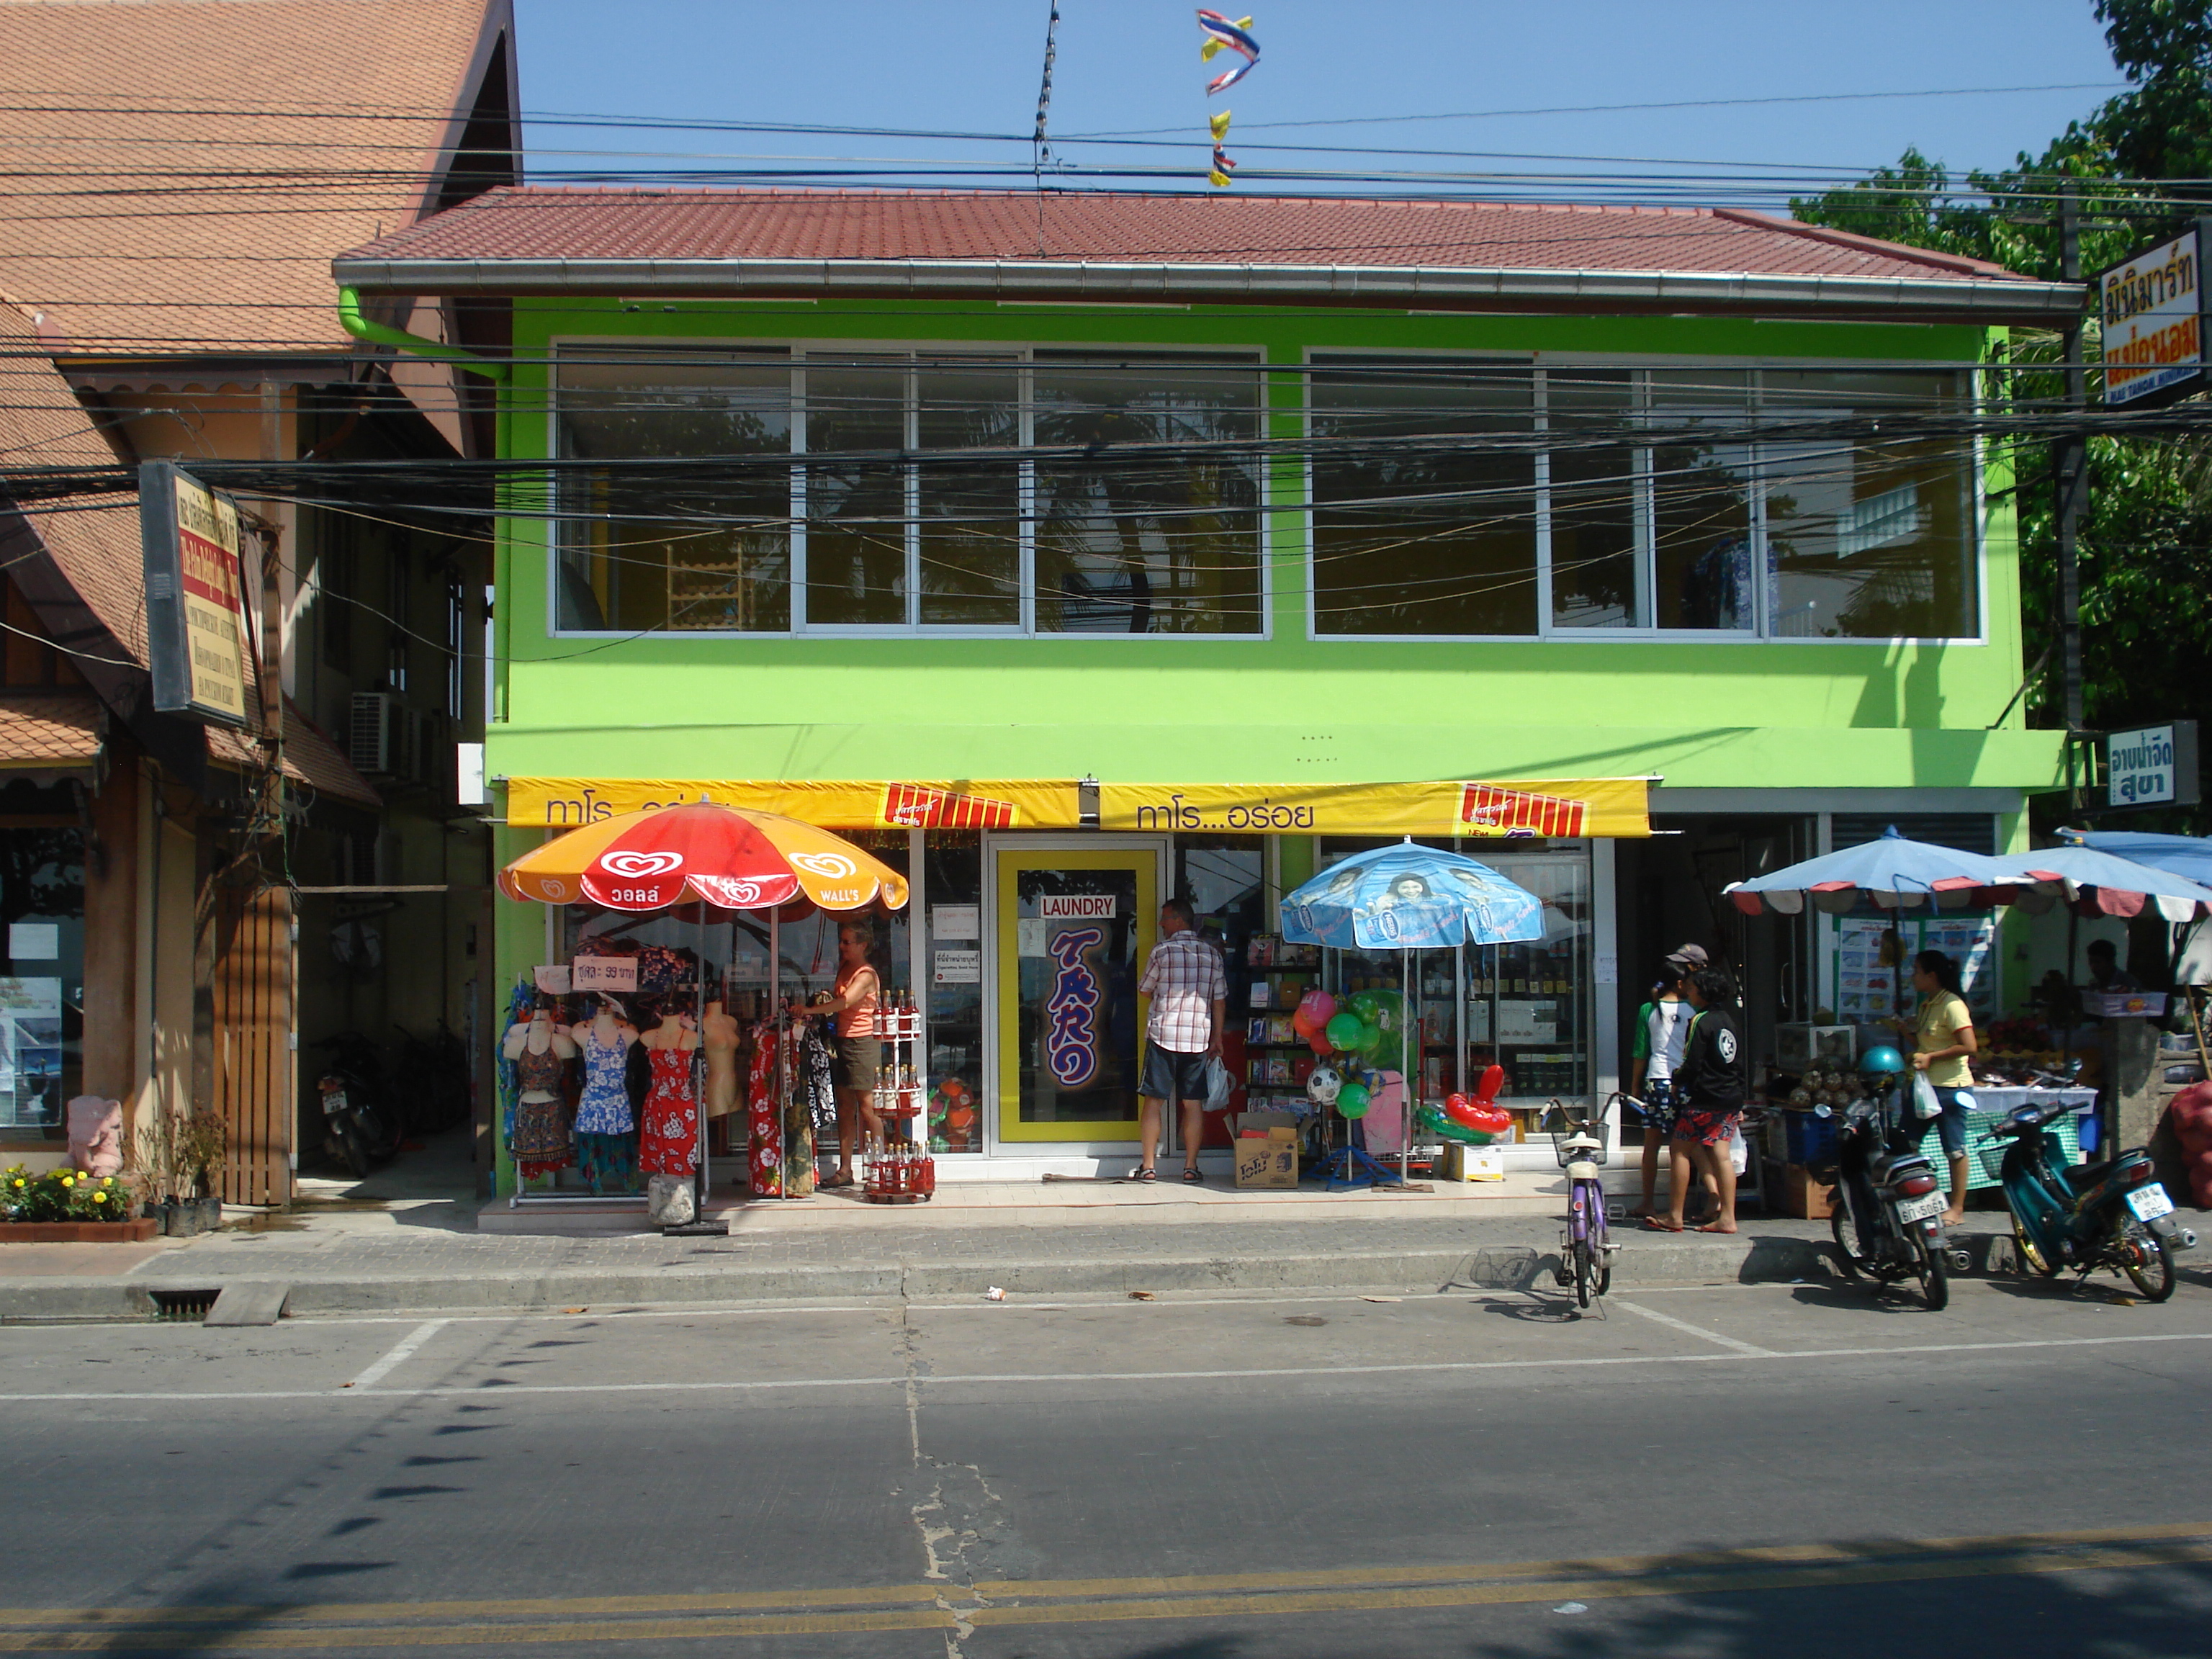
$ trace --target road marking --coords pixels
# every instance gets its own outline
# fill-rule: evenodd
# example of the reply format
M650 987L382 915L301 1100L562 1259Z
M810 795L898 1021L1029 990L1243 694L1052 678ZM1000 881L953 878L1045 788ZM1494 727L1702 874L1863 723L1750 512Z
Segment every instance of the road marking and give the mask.
M1629 1355L1356 1364L1097 1372L941 1374L914 1379L924 1389L966 1384L1102 1383L1469 1373L1512 1370L1568 1370L1620 1366L1800 1362L1852 1358L1890 1358L1909 1354L1996 1353L2212 1340L2212 1331L2077 1338L1883 1346L1780 1352L1730 1344L1747 1352L1666 1355ZM0 1394L0 1404L94 1401L173 1402L455 1397L484 1401L514 1396L743 1392L903 1386L903 1376L621 1382L485 1384L462 1386L248 1391L82 1391Z
M422 1322L379 1359L343 1386L348 1389L369 1389L414 1354L449 1322L440 1317Z
M979 1604L959 1615L974 1626L1127 1622L1658 1597L2030 1576L2212 1562L2212 1522L2061 1533L1852 1543L1814 1543L1675 1554L1535 1562L1395 1566L1231 1575L981 1583L974 1587ZM469 1602L145 1608L0 1609L0 1650L289 1650L678 1641L954 1626L954 1612L935 1603L945 1585L926 1583L869 1589Z
M1607 1305L1620 1307L1647 1319L1747 1356L1760 1358L1779 1358L1775 1351L1734 1339L1625 1297L1614 1297Z

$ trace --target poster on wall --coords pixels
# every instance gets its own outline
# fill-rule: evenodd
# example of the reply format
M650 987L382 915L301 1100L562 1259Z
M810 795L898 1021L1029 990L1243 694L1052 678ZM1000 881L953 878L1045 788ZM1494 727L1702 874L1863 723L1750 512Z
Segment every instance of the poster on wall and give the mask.
M62 1116L62 981L57 978L0 977L0 1126L20 1128L46 1128L59 1125Z
M1910 1018L1920 1000L1911 984L1913 959L1922 950L1941 950L1960 965L1965 1000L1978 1019L1987 1020L1996 1013L1997 971L1995 919L1984 915L1916 918L1844 917L1835 922L1833 968L1834 1011L1838 1022L1850 1024L1874 1022L1899 1015Z

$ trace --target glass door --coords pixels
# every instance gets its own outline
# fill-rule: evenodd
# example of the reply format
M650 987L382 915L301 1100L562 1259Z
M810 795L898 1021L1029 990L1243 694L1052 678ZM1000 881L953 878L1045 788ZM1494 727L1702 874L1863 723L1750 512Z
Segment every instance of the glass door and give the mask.
M1154 842L1100 848L1093 836L1082 849L1000 845L994 849L998 1066L996 1139L1002 1144L1130 1142L1136 1139L1145 1011L1136 988L1157 933L1162 848Z

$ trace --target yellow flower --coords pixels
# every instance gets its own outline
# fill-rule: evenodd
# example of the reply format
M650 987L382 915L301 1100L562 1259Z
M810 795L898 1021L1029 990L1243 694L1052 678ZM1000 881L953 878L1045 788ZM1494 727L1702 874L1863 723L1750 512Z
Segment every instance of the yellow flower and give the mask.
M65 1187L73 1187L75 1183L75 1176L71 1175L63 1175L61 1178L61 1183Z

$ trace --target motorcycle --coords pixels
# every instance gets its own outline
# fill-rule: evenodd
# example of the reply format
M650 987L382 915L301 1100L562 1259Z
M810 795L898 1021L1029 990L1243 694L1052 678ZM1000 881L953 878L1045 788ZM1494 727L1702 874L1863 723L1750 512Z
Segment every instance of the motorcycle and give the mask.
M2108 1161L2069 1165L2063 1144L2047 1127L2074 1109L2067 1104L2021 1106L1995 1127L1974 1150L1998 1178L2011 1214L2019 1258L2029 1271L2047 1279L2070 1267L2083 1279L2102 1267L2126 1278L2146 1301L2161 1304L2175 1289L2174 1251L2194 1248L2197 1235L2175 1219L2173 1202L2154 1175L2153 1161L2145 1148L2127 1149Z
M1836 1183L1831 1228L1845 1276L1886 1285L1917 1278L1929 1311L1939 1311L1948 1304L1948 1270L1966 1264L1946 1245L1942 1218L1948 1200L1938 1170L1917 1148L1921 1127L1904 1124L1893 1109L1905 1062L1894 1048L1872 1048L1859 1064L1864 1095L1844 1108L1832 1160L1813 1165L1815 1175L1833 1174ZM1820 1105L1815 1115L1832 1118L1833 1109Z
M335 1050L332 1064L318 1079L317 1087L323 1115L325 1152L333 1159L343 1163L356 1178L366 1177L372 1164L391 1156L397 1150L398 1137L381 1102L381 1073L373 1045L357 1033L343 1033L320 1041L316 1046Z

